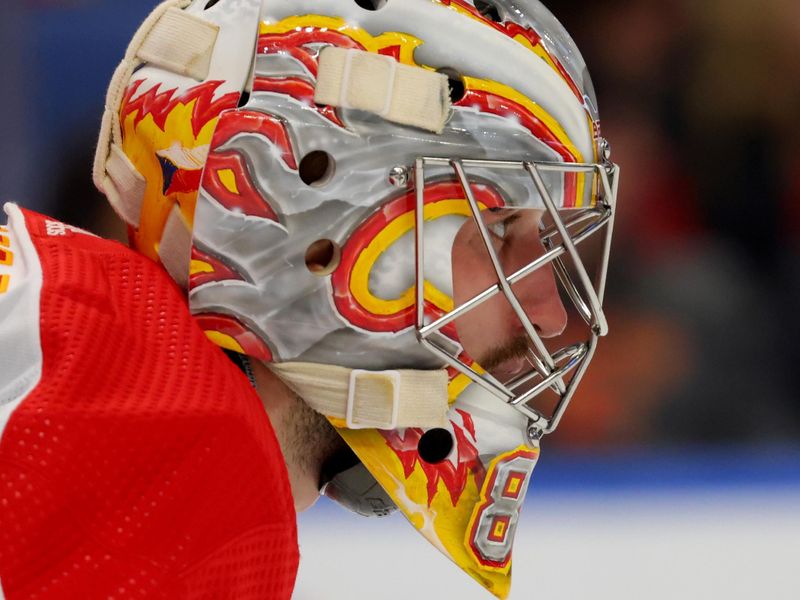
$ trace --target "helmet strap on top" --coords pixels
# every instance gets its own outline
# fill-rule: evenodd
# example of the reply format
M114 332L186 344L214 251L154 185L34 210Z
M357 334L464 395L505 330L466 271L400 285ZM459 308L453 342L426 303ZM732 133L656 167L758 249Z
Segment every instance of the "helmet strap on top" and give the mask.
M354 49L331 47L323 48L320 54L318 76L315 89L314 101L319 104L362 110L376 114L388 121L416 127L441 134L450 112L450 101L447 75L414 66L402 64L392 57Z

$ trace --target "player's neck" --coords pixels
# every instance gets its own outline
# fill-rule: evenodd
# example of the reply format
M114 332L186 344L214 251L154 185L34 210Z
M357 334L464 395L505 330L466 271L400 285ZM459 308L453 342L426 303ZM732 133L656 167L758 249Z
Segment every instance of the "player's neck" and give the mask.
M259 361L253 360L252 364L257 392L268 415L281 448L286 465L296 511L301 512L311 507L318 498L319 468L308 454L309 446L314 438L309 439L309 421L315 423L317 418L322 416L315 413L309 415L310 408L294 393L289 389L283 381Z

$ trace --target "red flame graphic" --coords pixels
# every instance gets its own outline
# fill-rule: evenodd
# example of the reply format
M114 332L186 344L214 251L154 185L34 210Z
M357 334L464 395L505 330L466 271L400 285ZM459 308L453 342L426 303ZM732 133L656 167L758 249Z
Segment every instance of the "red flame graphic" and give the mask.
M277 53L287 53L302 63L315 78L317 74L318 64L315 49L309 48L305 45L313 43L324 43L343 48L365 49L361 44L342 33L325 28L311 27L305 27L301 29L279 34L264 34L259 37L258 54Z
M457 458L455 464L447 459L433 465L421 459L418 452L418 444L424 432L421 428L411 428L403 430L381 431L388 445L397 455L403 466L405 478L410 477L418 464L427 478L428 506L430 506L437 492L439 481L443 482L449 493L453 506L456 506L466 486L469 474L473 472L479 489L485 476L485 470L479 456L478 450L462 428L451 420L457 451ZM458 411L464 418L464 424L473 440L475 439L471 417L462 411Z
M289 135L283 122L276 117L265 113L243 110L239 110L234 113L230 113L221 118L214 135L212 148L215 150L232 139L236 134L247 133L261 135L277 146L281 151L281 158L290 169L297 170L297 165Z
M315 88L313 84L298 78L285 77L277 78L269 78L259 77L254 80L253 90L257 91L278 93L287 95L300 101L307 106L315 110L332 122L340 127L344 127L344 125L336 114L334 107L330 106L324 106L315 104L314 99Z
M483 91L475 90L467 90L463 98L455 105L474 107L486 113L516 117L521 125L559 154L567 162L578 162L576 157L572 153L544 123L523 106L509 99ZM566 173L565 178L565 192L564 197L565 207L574 206L576 195L577 175L573 173Z
M245 277L238 272L235 268L224 262L224 260L209 253L201 251L194 245L191 250L191 256L192 260L206 263L214 270L210 272L198 272L191 275L189 286L192 289L209 282L215 281L232 280L245 281Z
M318 71L318 48L310 45L323 43L343 48L365 49L361 44L342 33L325 28L311 27L303 27L298 30L277 34L264 34L259 37L258 46L258 54L282 53L289 55L305 66L311 77L316 78ZM254 91L265 91L286 94L306 104L340 127L345 127L332 106L317 106L313 101L314 89L313 82L297 77L257 77L254 83ZM399 47L386 49L388 54L399 57Z
M203 187L213 196L216 201L229 210L278 222L278 217L268 201L258 189L251 179L245 159L236 152L211 153L207 159L206 168L203 178ZM228 190L222 182L219 173L224 170L230 170L234 175L238 189L238 194Z
M174 108L180 104L187 105L191 102L196 100L193 109L191 122L194 136L198 136L202 128L211 120L219 115L223 110L235 107L240 96L239 92L232 92L214 99L214 93L223 81L209 81L193 87L176 96L177 89L173 89L159 92L160 83L133 99L144 80L140 80L132 83L126 91L120 113L120 120L123 121L130 114L137 113L134 125L138 125L147 115L152 115L153 119L157 126L163 130L167 119Z
M264 362L271 362L273 358L272 350L261 338L232 316L214 313L198 313L194 315L203 331L218 332L231 337L239 344L246 354Z

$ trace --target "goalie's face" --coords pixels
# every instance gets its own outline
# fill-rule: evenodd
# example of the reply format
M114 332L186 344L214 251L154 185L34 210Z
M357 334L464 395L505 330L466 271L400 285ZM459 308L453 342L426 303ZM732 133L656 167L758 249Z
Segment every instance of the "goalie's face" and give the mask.
M525 357L530 345L522 323L503 294L498 294L455 321L459 338L467 354L502 383L531 368ZM503 209L495 211L485 211L483 217L491 237L492 243L506 278L544 254L545 250L539 234L543 211L534 209ZM463 225L455 239L453 250L453 285L455 306L460 306L497 283L498 278L475 219L470 219ZM567 313L559 295L552 267L548 262L512 286L514 293L541 338L555 337L562 333L567 323Z

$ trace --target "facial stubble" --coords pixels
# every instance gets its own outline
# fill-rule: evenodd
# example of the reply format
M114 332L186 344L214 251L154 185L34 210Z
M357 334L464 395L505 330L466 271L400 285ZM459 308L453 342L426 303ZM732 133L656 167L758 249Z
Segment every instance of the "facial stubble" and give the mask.
M280 441L287 463L295 465L303 473L318 479L324 462L331 456L345 448L346 444L326 418L314 410L295 393L291 391L291 406L282 417Z

